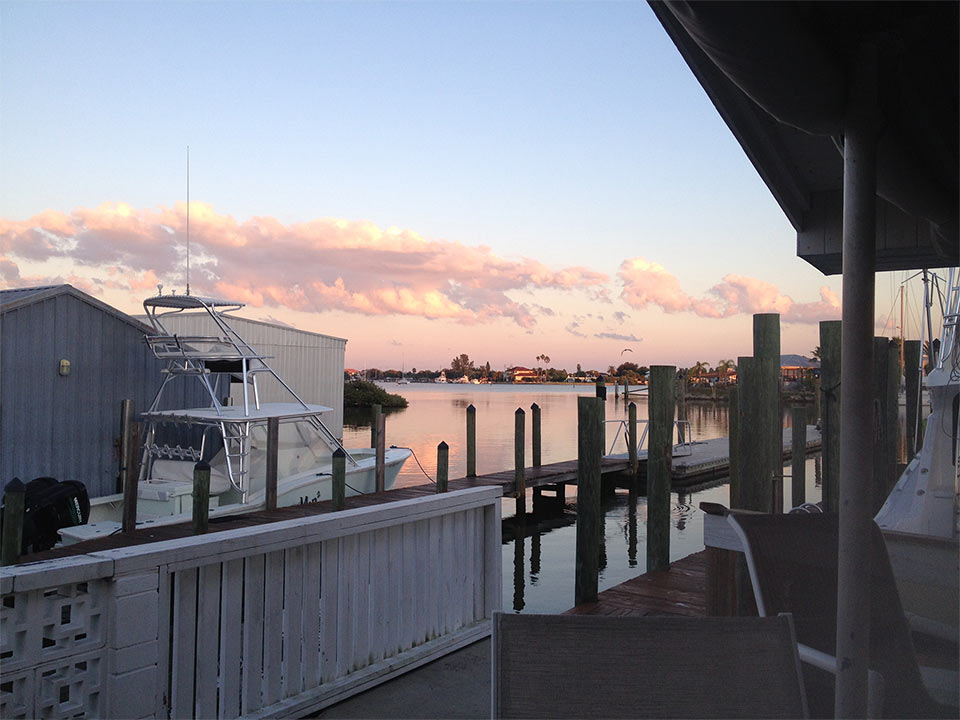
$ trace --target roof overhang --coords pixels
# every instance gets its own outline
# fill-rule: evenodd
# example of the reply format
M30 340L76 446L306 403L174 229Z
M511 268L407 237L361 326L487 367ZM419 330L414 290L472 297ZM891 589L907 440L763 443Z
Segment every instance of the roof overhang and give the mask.
M849 57L864 41L878 44L880 58L878 113L883 130L878 149L876 271L960 265L958 154L958 61L958 2L833 3L829 2L651 2L651 7L797 232L797 254L828 275L841 272L843 159L843 122L846 106Z

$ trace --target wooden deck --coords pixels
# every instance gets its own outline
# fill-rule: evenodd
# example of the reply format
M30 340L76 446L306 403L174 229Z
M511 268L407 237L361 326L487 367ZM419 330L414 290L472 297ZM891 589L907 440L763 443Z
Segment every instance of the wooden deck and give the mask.
M583 604L563 613L574 615L641 616L661 615L670 616L706 617L706 551L701 551L672 563L668 571L649 572L599 593L597 602Z

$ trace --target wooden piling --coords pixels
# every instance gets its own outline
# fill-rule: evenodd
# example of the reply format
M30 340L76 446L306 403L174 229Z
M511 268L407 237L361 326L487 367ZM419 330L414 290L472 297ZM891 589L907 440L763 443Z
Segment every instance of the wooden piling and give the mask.
M267 421L267 447L265 492L266 510L273 510L277 508L278 461L279 441L279 417L270 417Z
M119 467L116 488L116 493L122 493L128 480L130 469L132 430L133 402L129 399L125 399L121 403L120 424Z
M884 337L875 337L873 359L874 427L875 433L873 447L873 494L871 514L875 514L884 503L896 480L897 460L896 456L898 427L899 355L896 346Z
M607 392L606 385L602 378L598 377L595 382L595 389L596 397L601 399L606 400L606 394Z
M601 458L603 451L603 398L582 397L578 398L578 456L577 489L577 522L575 576L575 605L596 601L598 592L599 557L603 518L601 507Z
M449 451L449 447L445 441L441 441L438 445L437 450L437 468L436 493L444 493L448 491Z
M377 439L377 443L375 447L375 492L383 492L385 489L385 414L381 413L376 417Z
M768 513L773 512L768 449L759 429L764 418L762 404L763 360L747 356L738 358L738 446L737 457L739 481L737 489L738 508Z
M531 404L532 418L532 461L533 467L541 467L541 409L537 403Z
M378 445L378 419L382 412L382 406L379 404L373 404L371 407L371 448L376 448Z
M525 518L526 508L525 463L525 413L522 408L518 408L515 412L515 478L516 502L516 516L521 519Z
M19 560L21 554L23 538L23 526L25 507L25 485L19 478L15 477L7 484L4 494L4 519L0 544L0 565L6 566L16 564Z
M466 477L476 477L476 407L471 403L466 409Z
M763 472L767 479L771 511L781 514L783 505L782 419L782 413L780 395L781 373L780 350L780 316L776 313L761 313L753 315L753 333L754 357L760 360L761 378L759 388L760 415L759 436L755 439L764 443Z
M840 321L821 321L820 327L821 371L821 400L822 468L822 500L824 509L828 512L837 512L839 508L839 485L841 430L840 374L841 366L841 341L842 327Z
M922 436L919 432L919 424L918 420L920 404L920 375L921 341L909 340L904 342L904 364L906 407L906 441L907 453L906 462L910 462L922 445Z
M121 521L121 527L122 533L129 533L135 531L137 513L139 473L135 459L138 450L134 447L130 447L128 455L128 469L126 475L126 481L122 489L123 495L123 503Z
M791 449L792 453L791 468L791 507L797 507L805 503L805 477L807 409L803 406L793 406L792 411L792 420Z
M192 530L194 535L204 534L208 531L209 517L210 477L210 466L202 460L195 464L193 476L192 509Z
M345 503L345 498L346 452L341 448L337 448L332 455L332 501L334 510L340 510L344 509Z
M676 376L676 406L677 414L676 419L679 421L687 421L686 399L687 378L681 374ZM685 427L682 422L678 422L679 442L682 443L688 440L685 436Z
M628 406L628 425L627 429L628 449L628 456L631 478L631 486L635 485L638 474L638 454L637 449L638 433L637 410L636 403L630 402Z
M729 502L731 508L741 508L739 496L740 481L739 464L739 384L730 386L728 390L729 407L728 411L729 433L728 447L729 463Z
M676 377L676 367L663 365L650 367L647 479L648 516L647 529L647 571L669 570L670 526L670 507L672 454Z

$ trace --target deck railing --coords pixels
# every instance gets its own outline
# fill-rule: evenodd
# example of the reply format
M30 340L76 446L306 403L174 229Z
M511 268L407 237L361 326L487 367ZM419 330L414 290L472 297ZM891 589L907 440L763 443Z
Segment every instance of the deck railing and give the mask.
M315 711L489 634L492 615L501 603L500 488L478 488L352 510L6 568L0 572L0 663L0 717L182 717L295 716Z

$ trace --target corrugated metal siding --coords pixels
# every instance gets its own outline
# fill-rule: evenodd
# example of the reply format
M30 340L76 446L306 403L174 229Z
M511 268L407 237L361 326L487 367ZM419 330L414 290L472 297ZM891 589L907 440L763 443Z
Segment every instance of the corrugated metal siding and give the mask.
M272 357L266 361L277 373L304 401L333 407L333 411L324 416L324 423L338 437L342 437L343 419L344 361L346 340L278 325L232 316L230 323L243 339L259 351ZM183 335L209 334L211 330L206 314L189 313L172 316L162 321L169 332ZM285 391L276 381L261 374L257 380L262 402L286 401ZM233 398L242 402L242 388L236 383L232 391Z
M84 481L92 497L113 493L119 466L113 440L120 435L120 407L122 399L133 399L135 414L146 410L159 386L161 366L144 343L142 333L133 325L66 293L4 312L0 318L0 483L4 485L15 476L25 480L40 476ZM186 405L208 404L200 392L185 390L177 393L177 402ZM71 373L66 378L58 375L59 359L71 360Z

